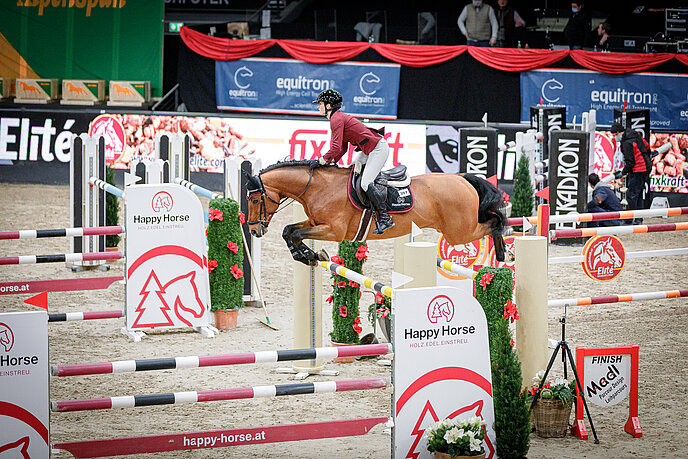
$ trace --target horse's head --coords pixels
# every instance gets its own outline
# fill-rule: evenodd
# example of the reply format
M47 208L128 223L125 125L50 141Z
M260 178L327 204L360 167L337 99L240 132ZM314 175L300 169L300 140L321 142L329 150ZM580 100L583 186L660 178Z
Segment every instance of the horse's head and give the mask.
M262 237L267 231L270 220L279 207L280 201L280 197L276 192L272 192L272 197L270 191L266 190L260 175L248 176L247 187L248 214L247 222L250 233L257 237Z

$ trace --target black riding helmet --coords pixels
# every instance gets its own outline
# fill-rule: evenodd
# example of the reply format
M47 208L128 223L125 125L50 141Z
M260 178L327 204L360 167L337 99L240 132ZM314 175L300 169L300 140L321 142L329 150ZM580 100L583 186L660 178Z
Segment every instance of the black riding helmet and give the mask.
M326 104L330 104L333 112L341 108L343 100L342 95L337 91L333 89L327 89L322 91L312 103L317 103L322 102Z

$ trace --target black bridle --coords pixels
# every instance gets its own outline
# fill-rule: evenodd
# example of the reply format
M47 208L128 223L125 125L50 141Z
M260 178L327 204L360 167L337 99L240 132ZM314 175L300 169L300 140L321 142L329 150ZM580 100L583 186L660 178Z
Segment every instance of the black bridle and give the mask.
M251 225L260 223L262 226L267 227L270 219L278 212L285 208L294 201L297 200L306 193L312 181L314 168L311 166L310 171L309 180L304 190L295 198L290 198L286 197L279 201L276 201L268 195L259 174L256 176L251 178L251 182L256 183L257 181L258 189L249 193L248 195L249 201L251 196L259 192L260 192L261 196L259 215L259 220L255 221L248 221L247 224ZM269 199L270 201L278 206L276 210L268 215L265 203L265 198ZM290 203L284 206L281 205L289 199L293 199Z

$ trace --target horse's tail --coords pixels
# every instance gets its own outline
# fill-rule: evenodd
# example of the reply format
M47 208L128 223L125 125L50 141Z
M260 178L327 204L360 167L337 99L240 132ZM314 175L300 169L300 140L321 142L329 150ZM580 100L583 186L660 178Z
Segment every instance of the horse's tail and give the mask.
M504 261L506 249L503 237L503 232L505 227L506 219L500 208L503 203L503 193L486 180L471 174L460 174L475 188L479 196L479 200L478 223L486 223L490 222L492 225L492 236L495 248L495 256L498 261Z

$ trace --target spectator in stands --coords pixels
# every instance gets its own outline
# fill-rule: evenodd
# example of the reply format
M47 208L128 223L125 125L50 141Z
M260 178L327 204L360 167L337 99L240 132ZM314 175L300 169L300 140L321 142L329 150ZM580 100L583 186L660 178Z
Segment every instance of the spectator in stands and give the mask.
M565 27L564 32L563 32L566 42L571 50L577 50L582 49L588 39L591 29L591 18L584 6L583 1L571 2L571 16Z
M484 4L482 0L472 0L472 2L464 7L457 21L460 31L466 38L468 46L477 46L481 47L494 46L496 43L499 26L493 8L489 5Z
M608 40L612 29L611 28L610 24L606 22L601 22L596 29L597 35L594 41L594 46L596 50L600 51L608 49Z
M640 133L630 128L624 131L622 125L618 123L614 123L610 131L615 137L617 144L620 144L620 148L623 155L624 166L620 174L617 171L616 175L627 175L627 190L626 195L627 205L627 209L632 210L640 209L644 208L644 193L646 184L649 184L649 175L651 167L651 161L648 148ZM638 218L633 220L633 224L642 224L642 219Z
M497 46L502 47L515 47L516 43L515 32L516 28L523 27L525 26L525 22L514 8L509 5L509 0L498 0L498 4L499 8L495 12L499 28L498 31L497 42Z
M608 183L601 182L597 173L591 173L588 177L589 186L593 188L592 196L592 200L587 203L587 210L589 213L610 212L617 212L622 210L622 206L619 199L611 188ZM594 227L617 226L621 225L621 221L617 219L613 220L592 221L588 222L588 227Z

